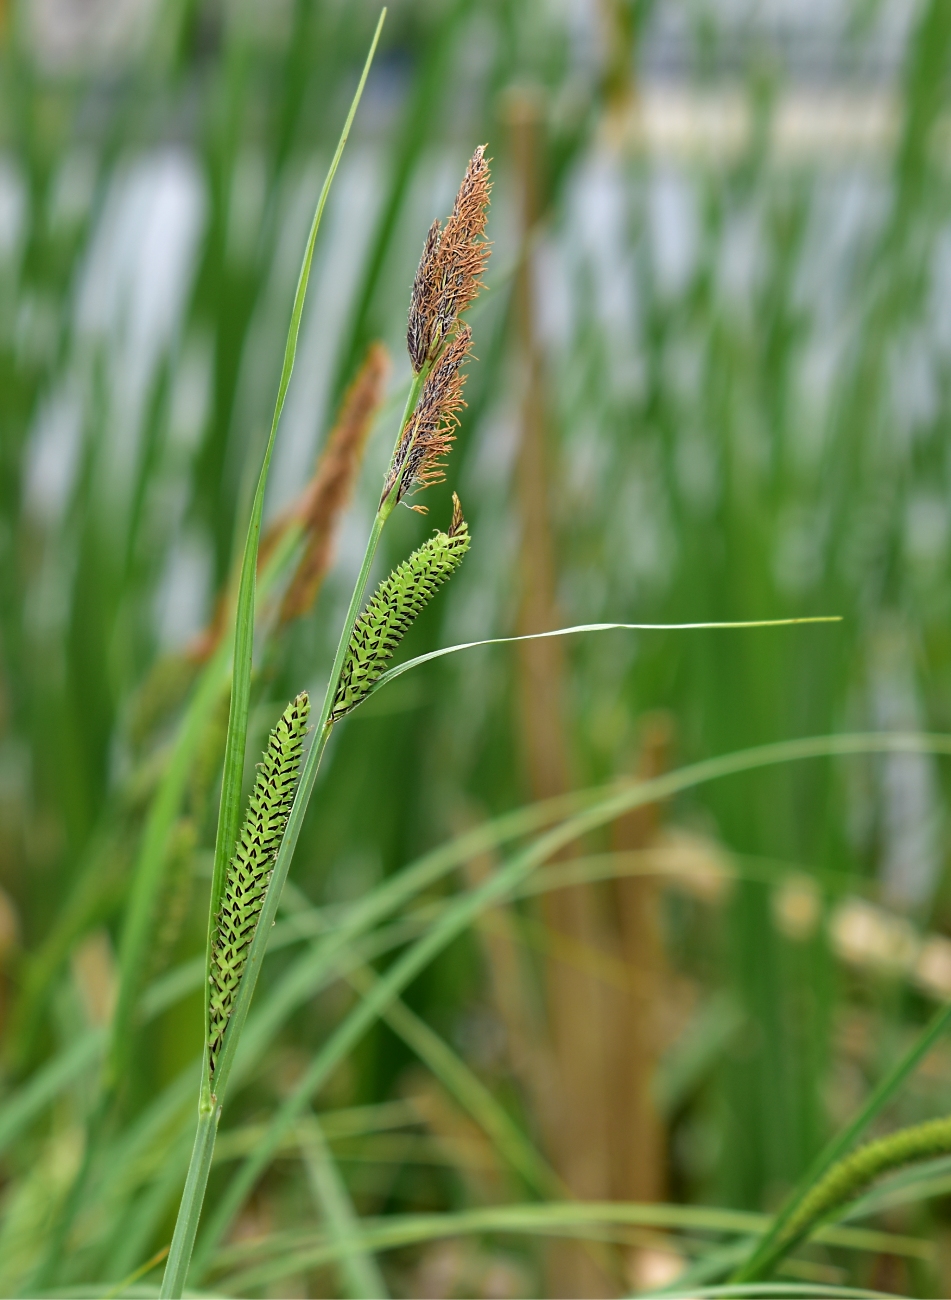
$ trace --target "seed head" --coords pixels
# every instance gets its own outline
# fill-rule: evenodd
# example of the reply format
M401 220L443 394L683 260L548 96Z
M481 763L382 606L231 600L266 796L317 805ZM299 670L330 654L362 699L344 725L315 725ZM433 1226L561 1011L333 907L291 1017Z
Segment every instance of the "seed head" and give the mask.
M482 286L482 277L491 247L484 239L487 207L491 188L489 166L484 156L486 146L479 146L470 161L456 197L452 213L441 230L438 222L434 222L428 233L412 289L407 334L408 351L416 374L433 360Z
M458 412L466 405L462 397L465 376L459 372L471 349L471 329L464 323L457 330L424 382L419 402L403 430L384 484L381 501L385 499L398 481L397 501L402 500L408 493L444 479L443 458L449 451L459 424ZM411 508L424 512L424 507L415 506Z

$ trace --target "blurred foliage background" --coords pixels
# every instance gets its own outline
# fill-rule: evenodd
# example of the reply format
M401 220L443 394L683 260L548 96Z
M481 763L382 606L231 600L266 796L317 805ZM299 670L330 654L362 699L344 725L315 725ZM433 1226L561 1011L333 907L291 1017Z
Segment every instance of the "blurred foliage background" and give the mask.
M327 925L425 851L528 802L778 739L852 730L951 730L951 173L951 9L941 0L739 0L395 0L320 237L297 367L279 437L266 513L273 522L298 498L369 345L382 340L394 366L323 589L305 616L260 632L252 748L298 689L322 690L410 372L403 341L409 287L428 223L446 212L472 148L488 140L494 175L489 285L472 317L477 354L447 485L430 493L430 520L402 511L385 541L391 564L448 517L450 488L460 492L475 542L461 575L413 630L406 655L458 641L588 621L682 622L841 613L841 626L740 632L620 633L466 652L409 674L341 727L324 766L294 868L289 908ZM36 1276L80 1165L130 883L148 813L228 578L264 443L305 230L378 13L365 0L8 0L3 12L0 100L0 1196L0 1288L19 1295ZM490 911L409 987L400 1011L365 1034L315 1098L316 1113L246 1199L202 1285L223 1295L622 1295L662 1285L724 1243L725 1228L591 1230L596 1244L497 1227L320 1263L292 1253L351 1223L572 1198L770 1209L951 987L946 765L927 755L798 763L733 778L627 817L552 863L549 889ZM192 960L202 949L225 712L205 729L164 850L166 881L143 985L180 974L180 992L136 1028L119 1115L46 1285L117 1284L168 1241L190 1143L201 1013ZM475 855L364 940L346 969L290 1001L226 1113L209 1204L328 1033L450 894L472 888L498 866L493 850ZM795 1277L942 1296L951 1284L947 1170L870 1221L907 1242L811 1246L788 1265ZM944 1113L951 1090L951 1048L940 1046L885 1117L885 1126ZM270 957L259 998L296 971L293 935Z

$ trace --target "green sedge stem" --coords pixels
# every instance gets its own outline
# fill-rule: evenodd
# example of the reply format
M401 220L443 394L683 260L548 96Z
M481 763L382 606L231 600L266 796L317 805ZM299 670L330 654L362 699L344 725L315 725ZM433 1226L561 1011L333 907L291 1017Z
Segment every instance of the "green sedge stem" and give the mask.
M386 15L385 7L381 12L362 73L320 195L308 237L295 294L272 423L255 494L243 557L236 613L232 689L206 943L206 985L203 1011L205 1044L197 1132L161 1289L162 1297L180 1297L186 1282L214 1150L220 1103L212 1089L220 1086L222 1094L268 936L260 932L271 927L289 859L279 854L272 877L222 1049L230 1052L224 1072L220 1056L214 1080L210 1071L208 984L216 920L224 889L226 871L238 836L249 707L255 613L257 557L265 490L274 443L294 365L303 309L320 221L363 92ZM307 759L315 773L326 737L319 736ZM243 1000L240 995L246 984L249 989ZM329 685L331 703L335 686ZM374 532L377 541L383 524Z
M208 1086L208 1104L219 1114L240 1038L260 971L272 925L315 782L321 759L332 731L329 719L350 638L361 607L363 596L382 531L395 503L395 488L377 513L341 633L333 666L316 726L316 734L304 763L299 783L250 949L244 973L240 981L218 1059L211 1093L206 1070L203 1091ZM189 1225L190 1233L187 1248L190 1261L197 1231L199 1214L195 1213ZM204 1268L204 1251L200 1250L195 1262L199 1276Z
M203 1107L200 1111L193 1148L182 1199L159 1295L162 1300L181 1297L186 1283L194 1241L213 1157L216 1134L221 1111L220 1106L215 1106L210 1110Z
M905 1055L881 1081L851 1123L824 1148L795 1189L751 1255L733 1274L730 1281L740 1283L762 1280L801 1238L802 1234L786 1237L784 1233L812 1188L825 1173L852 1145L858 1136L932 1047L951 1019L951 1005L940 1009L920 1036Z
M300 327L318 231L334 177L339 165L370 69L386 13L385 7L381 12L359 82L316 206L297 283L277 396L267 445L256 488L241 571L236 624L232 690L220 810L216 843L206 946L206 963L209 969L215 924L223 893L227 868L235 847L240 824L242 784L250 700L257 553L268 473L278 428L295 363ZM205 1040L208 1040L208 1007L205 1001Z

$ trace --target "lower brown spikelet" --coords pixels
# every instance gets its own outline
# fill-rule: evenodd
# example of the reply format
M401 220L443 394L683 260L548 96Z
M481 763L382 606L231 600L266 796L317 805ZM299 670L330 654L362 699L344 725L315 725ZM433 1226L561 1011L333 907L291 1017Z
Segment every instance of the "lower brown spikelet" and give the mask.
M294 510L307 531L306 548L285 594L280 613L282 624L304 615L311 607L331 563L338 521L350 498L360 467L367 439L383 397L390 368L389 354L382 343L371 344L361 368L346 394L314 476Z
M469 325L463 324L458 329L424 382L419 402L404 429L385 480L381 501L386 498L398 481L397 501L401 501L408 493L444 479L442 459L449 451L459 424L458 412L466 405L462 396L465 379L461 367L469 355L472 337ZM424 507L415 506L411 508L424 512Z

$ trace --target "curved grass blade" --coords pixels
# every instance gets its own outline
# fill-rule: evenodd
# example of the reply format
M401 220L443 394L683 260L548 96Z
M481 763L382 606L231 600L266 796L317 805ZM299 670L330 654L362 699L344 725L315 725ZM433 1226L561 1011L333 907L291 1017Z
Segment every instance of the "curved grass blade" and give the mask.
M496 1149L532 1190L542 1196L567 1196L567 1189L494 1095L468 1066L436 1032L400 999L396 997L383 1012L387 1023L489 1137ZM359 995L364 997L376 982L376 972L362 963L344 976Z
M841 616L811 616L809 617L731 622L701 622L670 624L601 623L578 625L537 633L505 637L489 638L442 648L414 658L385 672L367 692L366 699L407 671L435 659L469 649L485 646L539 640L583 633L616 630L659 631L711 630L730 630L781 627L797 625L835 623L843 621Z
M243 1038L238 1072L243 1078L290 1012L313 992L333 969L336 955L371 927L472 856L539 829L616 788L612 785L561 796L506 813L469 831L428 854L346 909L335 921L333 932L293 967L271 993L259 1012L249 1021ZM91 1030L54 1057L25 1084L0 1102L0 1154L40 1112L95 1063L107 1046L105 1030ZM204 984L205 958L199 957L182 963L145 989L139 1003L140 1023L145 1023ZM280 925L270 933L270 948L281 947Z
M119 1283L103 1294L103 1300L114 1300L141 1278L158 1266L166 1257L170 1247L166 1245L158 1250L152 1257L133 1271Z
M369 1249L380 1251L450 1237L488 1233L529 1233L539 1235L595 1235L606 1226L657 1227L746 1234L761 1232L769 1222L768 1215L698 1206L612 1202L566 1202L480 1208L461 1212L395 1216L363 1221L361 1232L347 1240L323 1241L294 1251L282 1234L257 1246L275 1257L228 1275L221 1284L227 1292L241 1294L295 1272L304 1271L332 1262L344 1254ZM917 1238L882 1233L854 1235L850 1229L830 1228L822 1239L828 1244L854 1250L884 1249L913 1257L931 1256L930 1244ZM728 1287L709 1288L709 1294L733 1294ZM223 1259L234 1259L240 1250L223 1252ZM782 1295L782 1288L801 1284L776 1283ZM832 1294L828 1292L806 1291L798 1294ZM750 1286L745 1294L761 1294Z
M480 887L456 900L437 923L382 975L374 988L327 1040L293 1090L278 1109L257 1148L230 1182L209 1223L197 1254L203 1268L216 1245L284 1137L335 1068L390 1002L485 909L514 892L531 873L566 845L636 807L656 802L710 781L790 761L867 753L926 752L951 756L951 735L867 733L805 738L750 749L708 759L646 782L633 783L567 818L515 856Z
M904 1081L930 1050L951 1021L951 1004L939 1009L929 1024L904 1055L881 1081L853 1120L827 1144L807 1171L777 1216L769 1232L734 1275L736 1282L753 1281L760 1275L768 1272L785 1252L784 1234L819 1180L853 1144L859 1135L888 1102Z
M312 1115L300 1134L300 1145L307 1177L317 1208L327 1223L330 1234L336 1241L348 1241L359 1235L359 1222L347 1189L331 1153L317 1117ZM357 1300L384 1300L389 1294L379 1268L370 1252L362 1250L344 1255L339 1262L339 1275L344 1294Z

